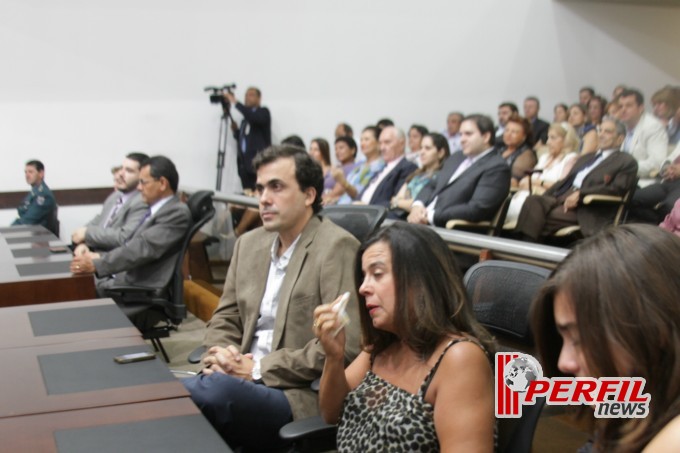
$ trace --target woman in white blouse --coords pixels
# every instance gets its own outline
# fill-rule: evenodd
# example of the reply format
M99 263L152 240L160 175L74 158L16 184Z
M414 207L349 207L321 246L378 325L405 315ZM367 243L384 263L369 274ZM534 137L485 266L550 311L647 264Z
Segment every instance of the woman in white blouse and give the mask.
M515 224L524 201L528 197L530 185L532 194L542 194L556 182L565 177L570 171L578 156L579 138L574 128L565 122L551 124L548 134L548 151L540 156L531 176L526 176L520 181L517 192L513 197L506 218L506 224Z

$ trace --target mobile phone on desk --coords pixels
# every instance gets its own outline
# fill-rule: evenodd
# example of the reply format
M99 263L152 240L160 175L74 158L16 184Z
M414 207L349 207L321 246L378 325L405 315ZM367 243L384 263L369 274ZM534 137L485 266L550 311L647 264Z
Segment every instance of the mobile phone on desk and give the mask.
M62 253L66 253L70 252L69 248L64 246L56 246L54 247L49 247L50 252L56 254Z
M114 361L120 364L124 364L155 359L155 354L151 352L141 352L137 353L126 354L114 357Z

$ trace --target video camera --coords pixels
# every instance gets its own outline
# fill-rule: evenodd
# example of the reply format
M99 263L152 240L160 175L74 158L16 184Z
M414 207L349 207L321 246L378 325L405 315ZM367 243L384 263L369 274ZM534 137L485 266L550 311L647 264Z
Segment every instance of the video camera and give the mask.
M232 89L233 91L237 87L235 83L227 84L221 87L209 86L204 88L204 92L210 92L210 102L214 104L222 103L223 99L224 92L233 93Z

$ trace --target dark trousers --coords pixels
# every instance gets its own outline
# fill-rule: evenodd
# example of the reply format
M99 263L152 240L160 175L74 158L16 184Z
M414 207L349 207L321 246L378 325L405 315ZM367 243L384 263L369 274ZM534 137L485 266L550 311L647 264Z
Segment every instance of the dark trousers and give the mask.
M638 221L656 224L660 223L664 218L672 209L674 204L680 197L680 178L672 181L666 181L650 185L635 192L632 202L631 211L631 217ZM655 209L657 205L660 205L658 209Z
M526 198L519 215L516 232L521 233L525 239L529 239L535 242L542 236L547 236L552 234L564 227L578 224L575 208L564 213L564 200L574 192L570 190L566 193L557 197L542 195L532 195Z
M229 445L234 448L243 447L245 451L263 451L285 447L277 433L281 427L292 420L292 414L289 403L282 390L275 389L221 373L215 373L210 375L201 375L181 380L190 393L193 401Z

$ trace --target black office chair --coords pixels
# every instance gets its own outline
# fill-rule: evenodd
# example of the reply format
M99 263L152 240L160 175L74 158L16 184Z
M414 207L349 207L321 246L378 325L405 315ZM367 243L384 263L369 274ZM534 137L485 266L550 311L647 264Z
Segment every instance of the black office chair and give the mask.
M388 210L383 206L365 205L337 205L326 207L321 211L321 215L347 231L353 235L361 242L367 238L381 225L385 218ZM206 352L206 347L202 345L192 351L189 355L187 359L189 363L196 364L200 362L202 355Z
M169 363L169 359L160 339L169 337L171 330L176 330L176 326L186 317L186 306L183 299L183 286L184 282L183 267L183 259L192 238L216 213L212 203L213 191L200 191L191 195L186 202L191 213L193 224L187 232L181 246L174 269L172 278L167 287L162 289L131 286L118 286L107 289L106 293L115 300L126 315L131 318L138 319L143 316L143 324L136 323L144 338L150 340L156 350L161 352L165 360Z
M582 202L586 206L597 206L602 212L603 216L609 216L609 224L616 226L626 223L633 197L637 188L639 178L636 178L632 184L623 196L592 194L584 196ZM573 225L571 226L563 227L548 238L551 242L566 243L568 244L576 240L584 238L579 225Z
M58 219L58 205L55 204L54 208L48 215L47 221L45 227L56 236L59 237L60 229L60 223Z
M479 322L488 329L499 339L501 349L518 350L530 353L533 346L533 339L530 329L528 316L531 303L535 295L551 273L548 269L532 265L505 261L489 260L474 265L465 273L464 282L468 297Z
M474 232L491 236L499 236L503 228L509 207L514 193L510 192L506 197L494 216L490 221L484 221L474 222L458 219L452 219L446 222L446 229L450 229Z
M353 235L361 242L368 238L383 222L387 214L387 208L377 205L350 205L337 205L325 207L321 212L322 216L327 218Z

